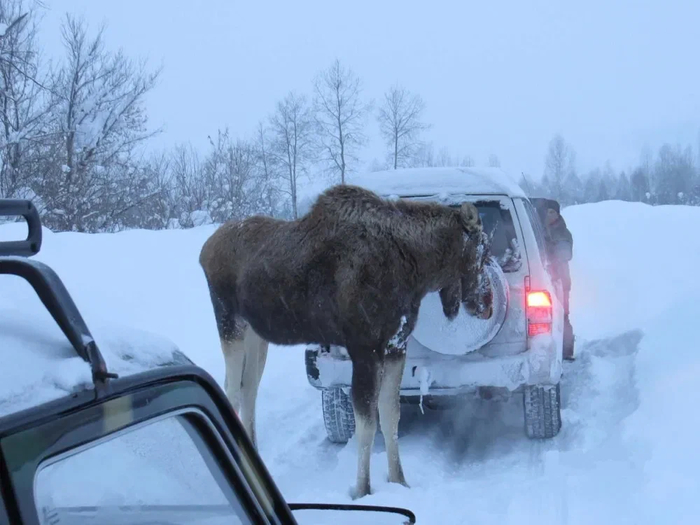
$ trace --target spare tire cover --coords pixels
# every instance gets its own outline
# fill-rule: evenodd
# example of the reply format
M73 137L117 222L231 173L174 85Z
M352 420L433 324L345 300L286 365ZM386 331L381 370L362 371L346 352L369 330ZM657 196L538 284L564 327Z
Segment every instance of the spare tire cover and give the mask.
M497 334L504 322L507 310L509 290L507 280L499 264L492 260L486 267L491 282L494 289L493 314L489 320L482 320L468 314L464 307L460 306L458 315L451 321L444 315L441 301L438 292L433 292L426 295L421 303L417 323L412 335L419 343L433 351L443 354L456 355L463 355L478 349L490 342Z

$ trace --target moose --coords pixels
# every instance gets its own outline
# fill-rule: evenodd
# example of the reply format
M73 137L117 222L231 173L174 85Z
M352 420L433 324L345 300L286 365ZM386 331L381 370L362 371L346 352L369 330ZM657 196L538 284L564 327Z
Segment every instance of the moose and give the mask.
M205 242L199 256L210 294L226 368L224 390L256 448L255 412L258 389L266 361L269 343L282 346L305 344L335 345L346 348L352 363L351 397L355 415L358 450L357 483L353 491L353 499L370 494L370 454L379 421L386 446L389 465L389 481L407 486L397 446L400 411L400 389L406 357L407 341L416 324L422 299L430 292L439 292L444 315L452 321L462 305L469 315L488 320L493 313L493 295L488 273L489 243L476 208L471 202L454 207L432 202L385 199L364 188L344 184L331 187L319 195L308 212L297 220L287 221L259 215L222 224Z

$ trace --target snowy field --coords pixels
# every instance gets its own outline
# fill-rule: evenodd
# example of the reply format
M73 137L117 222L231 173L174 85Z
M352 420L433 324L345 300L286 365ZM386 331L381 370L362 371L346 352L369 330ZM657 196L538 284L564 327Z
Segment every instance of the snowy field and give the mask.
M700 285L697 269L700 258L700 208L652 207L634 203L606 202L569 208L563 212L574 237L572 321L577 337L578 361L565 364L563 386L563 429L558 437L545 443L526 440L522 427L521 399L474 401L458 410L431 412L404 411L401 422L401 453L410 489L386 483L386 457L381 436L377 436L372 462L373 494L360 502L409 507L423 524L646 524L695 523L700 510L700 449L696 446L697 412L700 401L700 336L698 329ZM130 231L112 235L54 234L45 230L44 245L37 259L51 265L64 281L111 364L135 370L170 360L173 349L169 340L223 384L224 368L207 288L197 260L201 245L215 228L211 226L182 231ZM342 447L326 441L320 406L320 393L306 383L302 348L271 348L258 402L258 437L263 458L288 501L348 502L356 465L355 442ZM0 286L0 414L60 395L68 383L88 379L87 367L75 357L27 284L16 278L3 277ZM0 241L21 237L18 225L0 226ZM24 365L31 352L47 365L45 370ZM41 343L56 341L65 352L41 352ZM26 349L25 335L37 346Z

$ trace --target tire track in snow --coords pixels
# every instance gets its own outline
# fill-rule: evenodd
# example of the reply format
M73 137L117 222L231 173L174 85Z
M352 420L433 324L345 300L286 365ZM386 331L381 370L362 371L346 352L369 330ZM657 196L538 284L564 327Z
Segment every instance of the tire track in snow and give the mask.
M415 407L403 406L400 433L402 458L411 490L386 483L386 455L381 434L377 433L372 460L373 493L366 503L400 505L413 509L425 523L435 522L435 513L446 516L440 523L492 523L495 518L504 523L530 523L522 518L521 511L538 518L537 523L582 523L608 515L589 503L609 495L605 484L591 482L613 476L629 486L616 486L621 494L632 494L639 475L636 468L625 464L626 451L619 432L621 422L638 407L639 397L634 377L635 356L643 334L639 331L630 331L611 338L579 342L577 361L565 364L562 383L563 429L552 441L530 441L523 433L522 395L514 394L507 400L466 399L459 408L426 411L424 415ZM320 394L307 385L310 394L295 394L294 417L275 418L275 429L268 419L260 435L271 431L300 441L286 441L285 447L261 450L285 496L292 501L349 501L348 491L354 481L356 462L356 444L353 438L346 446L327 443L321 420ZM605 512L624 514L626 496L622 495Z

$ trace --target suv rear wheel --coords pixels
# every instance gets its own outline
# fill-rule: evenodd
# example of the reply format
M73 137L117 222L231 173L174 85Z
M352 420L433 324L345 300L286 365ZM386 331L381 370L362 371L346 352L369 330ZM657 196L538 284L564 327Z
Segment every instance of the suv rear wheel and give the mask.
M525 427L527 436L532 439L548 439L557 435L561 429L560 390L560 384L553 386L526 386L524 392L524 405Z
M322 389L322 403L323 417L325 426L329 440L334 443L347 443L355 431L355 423L354 412L351 398L340 388Z

